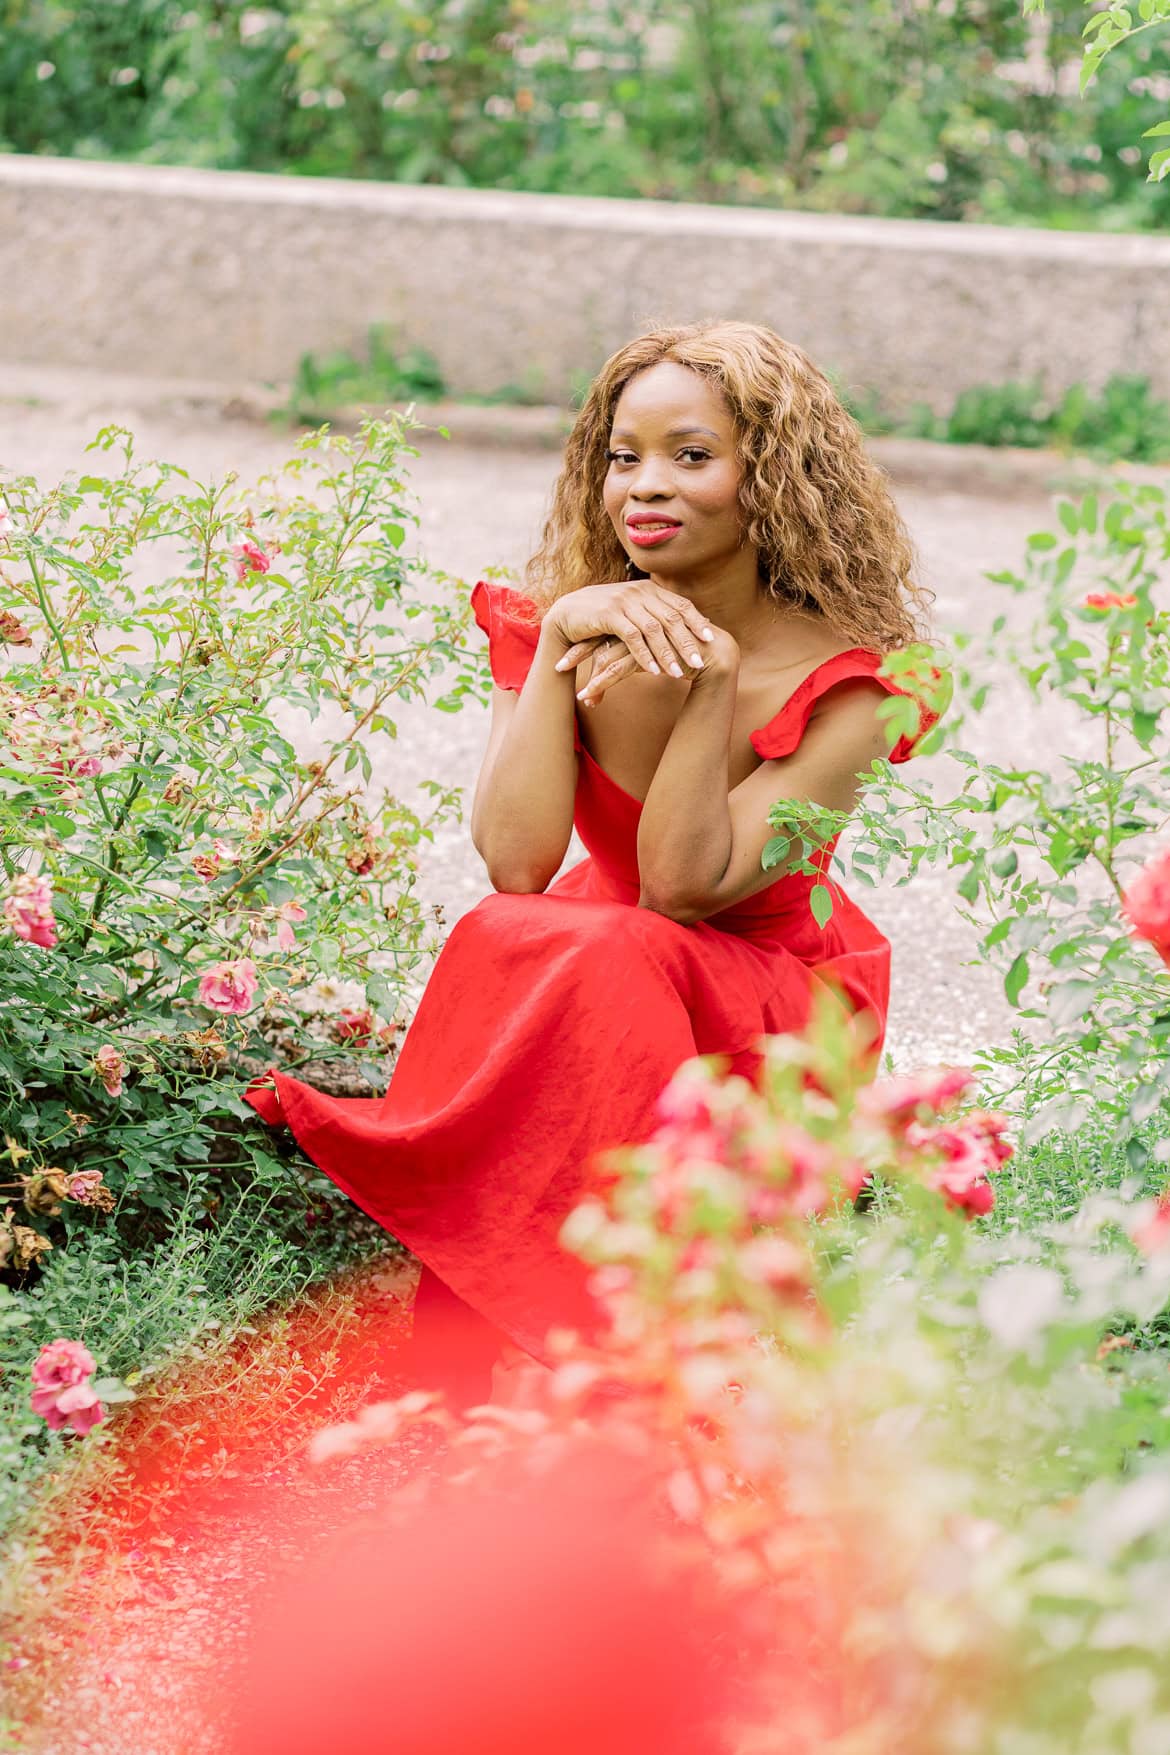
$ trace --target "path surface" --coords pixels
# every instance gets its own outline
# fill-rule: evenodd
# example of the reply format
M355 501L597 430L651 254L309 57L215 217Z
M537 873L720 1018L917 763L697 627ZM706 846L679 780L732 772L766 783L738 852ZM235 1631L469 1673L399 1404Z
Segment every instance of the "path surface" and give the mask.
M255 1486L261 1496L282 1496L288 1517L283 1542L268 1551L237 1505L209 1516L159 1587L121 1605L115 1624L104 1626L98 1650L70 1654L63 1686L47 1683L51 1723L22 1747L43 1755L216 1755L221 1739L200 1704L242 1646L253 1608L245 1582L259 1572L278 1578L339 1521L374 1504L374 1494L406 1459L386 1457L383 1465L348 1464L325 1478L298 1464L269 1468ZM907 890L888 886L859 898L893 942L895 981L889 1047L900 1063L965 1056L1007 1029L1008 1013L993 975L969 963L974 940L957 916L949 880L928 873ZM51 480L81 464L84 444L101 424L115 419L135 429L139 454L172 460L203 479L235 469L245 480L277 466L293 447L292 435L204 412L144 410L132 400L73 386L67 400L0 401L0 465ZM471 583L488 564L520 565L534 546L559 460L550 452L479 451L431 441L411 471L422 514L417 544L433 563ZM922 555L924 575L937 594L936 614L942 630L983 626L1003 603L983 574L1017 562L1027 534L1049 522L1046 502L915 491L898 496ZM398 716L400 739L376 751L376 780L406 799L425 777L472 787L486 738L487 713L474 707L449 717L409 704ZM443 903L450 923L490 888L464 827L452 826L422 860L425 900ZM988 752L1005 759L1021 748L1054 747L1060 729L1033 709L996 719Z
M964 1057L1008 1028L1009 1014L995 975L972 964L974 937L956 914L951 881L943 874L925 873L909 889L889 885L857 896L893 944L894 985L888 1047L898 1064ZM100 425L116 419L135 430L139 455L178 462L198 479L220 478L233 468L246 481L278 466L293 448L294 435L255 423L195 410L143 408L129 391L121 400L105 384L89 391L74 385L66 402L53 385L42 402L0 399L0 465L51 480L81 465L84 445ZM414 544L434 564L472 584L486 565L520 566L536 545L559 459L549 451L480 450L432 439L423 443L410 475L419 500L420 524ZM1018 562L1027 533L1046 525L1047 503L1026 498L996 501L957 492L901 491L899 500L921 553L924 579L934 589L940 630L975 629L1003 607L1004 593L987 583L984 572ZM424 778L463 785L468 806L487 733L487 713L472 705L457 715L438 715L416 702L398 712L399 740L374 750L374 780L406 799ZM449 925L490 891L485 872L463 825L448 825L422 854L423 897L443 904ZM1041 715L1023 711L1021 718L997 721L993 754L1005 759L1021 746L1050 747L1052 731ZM574 842L567 862L582 856Z

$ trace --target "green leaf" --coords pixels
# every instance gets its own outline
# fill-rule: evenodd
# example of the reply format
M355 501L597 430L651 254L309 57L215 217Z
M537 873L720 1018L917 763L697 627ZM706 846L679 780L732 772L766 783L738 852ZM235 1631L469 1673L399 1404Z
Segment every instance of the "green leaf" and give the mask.
M823 930L831 917L833 910L833 900L829 890L824 884L817 884L812 887L809 898L811 911L818 926Z
M1144 131L1141 137L1146 138L1157 136L1165 136L1170 135L1170 119L1163 121Z
M1020 953L1014 960L1004 977L1004 990L1009 1003L1013 1006L1018 1005L1020 996L1027 983L1029 976L1029 963L1026 953Z

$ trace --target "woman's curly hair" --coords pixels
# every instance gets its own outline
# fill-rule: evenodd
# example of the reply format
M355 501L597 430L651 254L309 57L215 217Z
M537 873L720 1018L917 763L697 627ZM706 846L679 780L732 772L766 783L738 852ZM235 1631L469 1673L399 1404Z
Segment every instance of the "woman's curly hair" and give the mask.
M824 375L803 351L765 326L732 319L657 327L623 346L605 363L589 389L569 435L539 547L524 566L525 591L542 610L568 592L593 583L647 575L630 562L603 504L610 429L620 394L633 375L664 360L675 361L703 375L720 390L732 414L741 474L740 502L745 540L759 550L761 575L770 594L786 605L819 611L846 640L884 652L920 639L930 594L914 579L915 549L890 493L886 475L867 456L860 431Z

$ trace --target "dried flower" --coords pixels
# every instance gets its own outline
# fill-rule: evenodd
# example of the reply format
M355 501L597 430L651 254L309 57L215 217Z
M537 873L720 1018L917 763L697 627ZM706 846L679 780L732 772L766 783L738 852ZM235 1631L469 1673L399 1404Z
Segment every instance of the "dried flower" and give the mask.
M95 1208L100 1211L114 1211L115 1201L112 1191L105 1185L103 1171L94 1169L73 1172L69 1174L66 1187L66 1198L81 1205Z
M40 1256L49 1252L52 1248L51 1242L34 1229L15 1222L13 1209L10 1205L5 1211L0 1226L0 1267L9 1266L15 1271L26 1272L39 1260Z
M7 610L0 610L0 642L24 648L33 644L32 636L16 616Z
M68 1181L66 1171L56 1167L50 1167L45 1170L23 1178L23 1204L30 1213L40 1216L55 1216L60 1213L63 1201L68 1197Z
M128 1063L122 1054L112 1045L105 1045L97 1051L91 1064L93 1070L102 1081L109 1096L115 1098L122 1096L124 1076L128 1069Z
M197 1032L185 1032L182 1039L187 1046L198 1069L205 1073L215 1072L228 1058L229 1050L215 1025Z
M253 1005L258 984L258 977L254 962L248 958L217 962L210 967L199 980L198 993L200 1002L214 1010L229 1014L245 1014Z
M57 943L57 927L53 910L52 886L45 876L23 873L11 880L4 906L5 919L16 937L48 949L54 948Z
M105 1418L101 1402L89 1381L95 1368L94 1358L81 1343L59 1338L42 1348L32 1367L33 1387L29 1402L33 1412L43 1417L51 1429L58 1430L66 1426L78 1433L88 1432Z

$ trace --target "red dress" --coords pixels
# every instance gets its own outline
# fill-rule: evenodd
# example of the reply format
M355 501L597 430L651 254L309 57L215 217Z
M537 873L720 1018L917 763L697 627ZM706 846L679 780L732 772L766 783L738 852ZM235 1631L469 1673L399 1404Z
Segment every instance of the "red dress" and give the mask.
M589 1157L605 1147L645 1139L653 1127L655 1100L680 1063L697 1054L727 1054L731 1071L752 1072L759 1037L800 1028L816 991L831 987L883 1029L888 1001L889 943L836 884L832 917L821 930L808 907L811 877L792 875L692 926L639 907L636 838L641 805L597 764L574 733L580 760L574 824L590 854L538 894L491 893L455 924L432 971L384 1096L353 1099L326 1095L274 1068L275 1092L253 1084L247 1099L267 1122L287 1125L311 1160L425 1264L419 1307L462 1303L538 1358L550 1326L589 1327L596 1317L581 1264L557 1245L560 1225L587 1186ZM539 627L531 601L503 585L479 581L471 596L477 621L488 636L492 675L498 686L520 692L536 649ZM881 659L856 648L822 663L750 741L761 758L784 758L796 748L817 699L844 679L875 675ZM904 761L913 749L903 738L890 757Z

